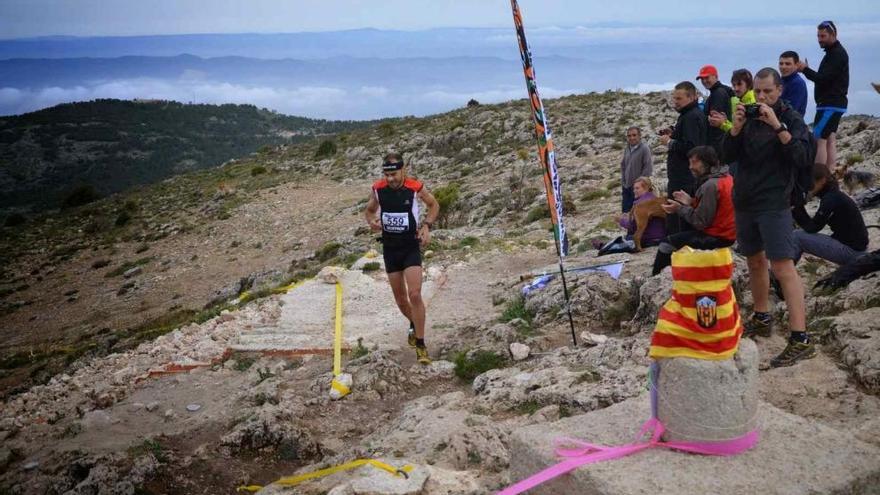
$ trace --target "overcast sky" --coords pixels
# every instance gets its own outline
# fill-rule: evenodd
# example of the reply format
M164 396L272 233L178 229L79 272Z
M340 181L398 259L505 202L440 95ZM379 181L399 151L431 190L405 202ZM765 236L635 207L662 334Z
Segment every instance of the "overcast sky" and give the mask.
M416 30L437 27L502 27L511 24L509 1L503 0L0 0L0 35L1 39L54 35L88 36L213 33L326 31L365 28ZM880 18L879 0L737 0L732 2L688 0L673 2L659 0L610 2L606 0L520 0L527 26L565 25L571 26L601 22L622 22L636 24L669 23L700 23L755 19L777 21L796 17L800 20L821 20L830 17L836 20L864 20Z

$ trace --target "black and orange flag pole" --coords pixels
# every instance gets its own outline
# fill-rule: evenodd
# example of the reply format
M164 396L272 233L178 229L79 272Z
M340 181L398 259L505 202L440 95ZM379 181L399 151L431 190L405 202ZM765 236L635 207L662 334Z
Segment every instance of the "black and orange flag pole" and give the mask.
M531 54L526 38L520 9L516 0L511 0L511 4L523 67L535 128L540 163L542 168L545 188L553 229L556 248L559 259L559 267L563 288L566 308L574 346L578 346L570 306L570 300L565 277L564 258L568 253L568 240L563 218L563 205L561 187L561 182L558 172L555 151L543 104L539 96Z

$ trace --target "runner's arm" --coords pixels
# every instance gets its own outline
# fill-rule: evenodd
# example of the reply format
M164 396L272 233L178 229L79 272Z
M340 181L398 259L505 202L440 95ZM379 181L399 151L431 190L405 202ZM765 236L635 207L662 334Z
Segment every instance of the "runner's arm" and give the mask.
M368 224L372 230L381 230L381 224L378 217L379 203L375 194L371 191L367 204L364 211L364 216Z
M424 220L423 225L427 224L430 228L438 218L440 210L440 205L431 193L424 187L418 192L418 197L425 205L427 209L427 213Z

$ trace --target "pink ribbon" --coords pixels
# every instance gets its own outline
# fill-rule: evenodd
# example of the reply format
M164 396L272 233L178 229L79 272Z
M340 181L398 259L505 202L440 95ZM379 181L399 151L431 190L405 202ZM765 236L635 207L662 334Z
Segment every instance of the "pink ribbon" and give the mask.
M651 418L643 424L634 443L618 446L603 446L568 438L560 438L555 441L557 455L566 459L548 468L497 493L497 495L514 495L519 494L584 465L624 457L646 449L658 447L706 455L723 456L736 455L752 448L759 441L759 431L755 430L741 437L725 441L711 442L664 442L660 440L664 430L663 424L656 418ZM577 446L577 448L564 448L560 445ZM644 439L650 432L650 439Z

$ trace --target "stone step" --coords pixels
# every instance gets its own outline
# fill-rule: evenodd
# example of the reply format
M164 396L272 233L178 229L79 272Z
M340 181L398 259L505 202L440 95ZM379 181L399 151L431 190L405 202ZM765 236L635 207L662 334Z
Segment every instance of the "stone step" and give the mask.
M639 494L662 495L696 495L722 493L776 495L829 494L865 495L880 493L880 448L859 440L852 435L783 411L763 402L759 404L758 421L762 439L753 450L731 457L715 457L690 454L658 448L646 450L624 458L584 466L528 491L528 495L626 495ZM605 445L619 445L632 442L639 427L650 415L649 398L644 395L604 409L550 423L524 427L512 432L510 444L511 459L510 468L512 482L518 481L558 462L552 443L555 438L568 437Z

